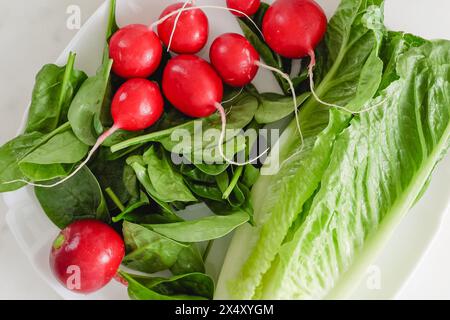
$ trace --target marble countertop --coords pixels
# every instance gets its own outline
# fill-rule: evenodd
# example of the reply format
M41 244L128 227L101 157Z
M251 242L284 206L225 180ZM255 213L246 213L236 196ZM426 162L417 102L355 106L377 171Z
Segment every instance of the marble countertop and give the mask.
M34 80L34 76L43 64L54 61L77 31L67 28L68 9L72 4L81 8L81 22L85 21L104 0L14 0L16 1L0 1L0 11L2 15L0 22L0 37L2 45L0 56L0 145L14 136L30 98ZM59 299L58 295L39 278L18 246L4 222L4 205L0 201L0 272L3 276L0 288L0 299ZM448 249L450 245L450 215L444 221L440 232L418 268L401 292L398 298L409 299L450 299L450 257ZM420 34L416 23L424 10L431 10L427 14L430 22L434 22L433 28L429 29L428 34L421 34L427 37L445 37L450 29L450 20L446 17L450 11L450 0L431 0L440 5L432 6L419 0L386 0L398 6L409 6L408 12L412 18L404 18L403 22L407 24L407 30Z

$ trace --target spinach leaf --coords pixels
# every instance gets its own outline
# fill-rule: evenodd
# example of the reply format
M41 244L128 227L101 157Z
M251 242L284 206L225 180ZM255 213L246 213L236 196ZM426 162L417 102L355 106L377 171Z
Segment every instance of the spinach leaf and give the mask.
M16 190L24 186L25 184L21 182L10 184L8 182L26 178L17 164L35 147L40 144L43 138L43 134L36 132L32 133L27 133L19 136L3 145L0 149L0 192L7 192Z
M260 175L260 171L255 167L254 166L249 164L245 166L242 182L244 184L249 188L250 188L255 184L258 179Z
M139 163L139 159L143 164L143 159L138 157L132 157L127 159L127 163L132 167L136 174L136 176L139 181L148 193L153 200L162 208L164 215L168 218L173 221L182 221L174 212L169 204L159 198L160 196L154 188L148 175L148 171L143 165Z
M224 193L227 189L229 185L229 177L227 172L226 171L217 176L215 176L215 180L221 192Z
M125 203L130 200L131 196L125 184L124 179L126 163L123 159L113 160L115 161L109 161L106 159L107 155L107 149L101 147L101 149L97 156L91 164L89 164L89 167L97 178L99 182L102 189L104 190L110 187L114 193L118 198L121 203ZM110 209L115 209L116 205L108 199L107 203Z
M216 176L222 174L229 166L229 164L228 163L220 164L212 164L198 163L193 165L198 168L198 169L208 175L212 176Z
M182 164L178 169L181 174L189 180L210 184L214 184L215 180L214 176L205 173L193 165Z
M123 224L123 232L124 240L126 245L127 253L123 260L124 265L135 270L149 273L153 273L169 269L175 264L182 249L186 247L187 245L179 243L142 226L125 221Z
M87 77L85 73L74 69L75 57L75 53L70 53L66 66L60 67L53 64L45 65L37 74L32 96L25 132L28 133L35 132L48 133L56 129L59 125L67 120L67 116L68 108L76 92Z
M220 189L215 185L205 184L192 181L185 179L185 182L188 186L191 191L200 198L213 200L218 201L222 201L222 193Z
M119 273L128 283L128 292L130 297L135 300L203 300L212 299L214 291L214 284L212 279L207 275L200 273L194 273L173 277L169 279L157 278L153 278L133 275L122 272Z
M245 223L249 220L248 214L241 212L237 212L226 216L211 216L196 220L176 223L153 225L145 225L145 227L149 228L156 232L174 240L182 242L198 242L207 241L220 238L228 234L241 225Z
M150 204L149 200L145 193L141 191L140 198L138 201L134 202L124 209L120 214L115 217L111 218L114 223L118 222L122 220L127 220L128 222L128 216L132 213L138 209L142 207Z
M94 123L95 119L100 119L104 100L107 92L112 64L113 60L106 60L102 65L95 76L88 78L83 84L74 98L69 108L68 117L69 121L76 136L84 143L88 145L94 145L97 139L97 135L94 129Z
M22 172L29 180L36 181L47 181L59 177L66 176L72 169L75 164L84 158L88 151L88 147L79 140L76 137L71 130L69 130L56 135L23 158L19 163L19 167Z
M93 219L99 219L108 222L109 216L101 189L95 177L87 167L84 167L79 173L69 180L53 188L45 188L35 187L35 193L43 209L51 221L57 226L62 229L71 223L76 220L92 218Z
M193 202L197 201L189 189L185 184L182 175L175 171L164 150L157 150L156 146L152 146L143 154L143 159L148 168L148 174L152 184L160 199L165 202L173 202L177 201L184 202Z
M178 258L174 265L169 270L175 275L182 275L187 273L198 272L205 272L204 260L199 250L197 245L195 243L191 243L191 244L181 250L178 256Z
M259 97L261 103L259 108L255 115L255 119L258 123L263 124L273 123L286 117L293 113L294 109L292 96L285 96L274 93L262 93ZM297 97L297 101L298 107L302 105L309 97L311 93L305 93Z

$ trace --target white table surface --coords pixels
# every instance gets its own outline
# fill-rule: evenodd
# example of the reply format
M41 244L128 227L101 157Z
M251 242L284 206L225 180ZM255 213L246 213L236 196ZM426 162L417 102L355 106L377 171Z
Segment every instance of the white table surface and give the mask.
M30 98L34 80L34 76L43 64L54 61L77 31L66 28L66 21L69 16L66 11L70 5L78 5L81 9L83 23L104 0L16 0L12 1L0 0L1 19L0 24L0 145L14 136ZM18 246L4 222L5 207L0 198L0 272L3 276L0 286L0 299L59 299L58 295L39 278ZM450 214L443 221L441 230L417 269L400 293L398 297L402 299L450 299ZM450 0L386 0L386 21L390 28L408 31L429 38L450 38L450 21L447 16L450 11Z

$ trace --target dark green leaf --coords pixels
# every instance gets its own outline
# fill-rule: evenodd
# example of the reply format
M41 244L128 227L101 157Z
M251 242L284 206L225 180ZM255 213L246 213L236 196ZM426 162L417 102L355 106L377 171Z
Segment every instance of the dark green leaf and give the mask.
M128 283L128 292L130 297L135 300L203 300L212 299L214 291L214 284L212 279L207 275L200 273L194 273L173 277L169 279L157 278L153 278L133 275L120 272L120 274Z
M87 167L83 167L77 175L65 182L53 188L35 188L36 195L43 209L51 221L60 228L63 229L72 222L76 220L92 218L108 221L109 217L102 192L98 183L95 177Z
M187 245L176 242L142 226L125 221L123 224L123 233L125 244L126 244L127 254L123 260L124 265L135 270L150 273L166 270L172 267L176 262L180 253Z
M68 108L75 94L87 77L85 73L74 69L75 53L70 53L66 66L60 67L52 64L46 65L37 74L27 121L25 132L28 133L36 131L43 133L49 133L58 127L62 123L67 121L67 116Z
M107 92L112 64L112 60L106 60L100 68L96 75L87 79L83 84L74 98L70 106L68 117L69 121L76 136L84 143L88 145L94 145L97 140L97 135L94 129L94 122L96 118L99 119L101 114L104 100Z
M3 145L0 149L0 192L14 191L24 186L25 184L20 182L11 184L4 182L8 182L20 179L26 179L19 167L19 162L34 148L42 142L43 134L35 132L21 135Z

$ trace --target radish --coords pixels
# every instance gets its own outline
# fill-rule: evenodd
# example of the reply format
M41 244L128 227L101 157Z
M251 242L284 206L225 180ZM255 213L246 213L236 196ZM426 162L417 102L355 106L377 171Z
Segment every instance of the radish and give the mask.
M166 23L166 21L173 21L170 25L170 39L163 42L167 42L168 50L170 49L172 40L174 40L177 26L178 26L179 18L185 13L191 11L196 11L200 9L215 9L224 10L240 16L245 17L251 22L256 30L264 37L262 32L259 27L251 18L251 17L244 12L236 9L226 7L210 5L194 6L190 5L190 0L184 3L184 5L178 4L179 9L168 10L168 13L164 15L164 12L159 20L153 23L150 27L152 29ZM191 44L187 45L185 44L188 48L181 48L183 52L188 52L189 47L191 47ZM189 23L189 25L197 30L198 26L194 26L192 22ZM183 27L183 31L188 28ZM169 34L167 30L165 34ZM172 19L176 16L174 20ZM180 38L180 43L182 41ZM185 31L188 32L189 30Z
M206 61L194 55L179 55L168 62L163 73L162 87L165 96L173 106L186 115L197 118L207 117L218 111L221 117L222 127L218 145L221 157L230 164L241 166L252 163L262 157L267 150L256 158L244 163L237 163L227 158L224 153L223 147L226 131L226 114L221 104L223 96L223 85L221 79L212 66Z
M284 57L294 59L299 59L308 56L314 59L314 50L324 36L327 28L327 19L321 7L314 0L276 0L269 8L264 16L262 28L265 40L270 47L277 53Z
M50 255L50 266L53 273L60 283L68 289L77 293L88 294L96 291L102 288L111 281L116 274L123 258L125 254L125 246L123 240L116 231L106 224L96 220L81 220L73 223L60 232L53 244Z
M110 43L110 57L114 62L112 68L115 74L127 79L134 78L147 78L155 72L160 64L162 57L162 45L157 35L147 26L139 24L133 24L122 28L115 33L111 38Z
M210 61L224 82L233 87L241 87L247 85L253 80L257 73L259 66L258 66L260 58L259 54L246 38L241 35L234 33L226 33L215 39L210 49Z
M114 123L114 125L100 136L84 161L69 175L63 179L53 184L38 184L23 180L17 180L6 183L11 183L22 182L35 187L50 188L60 185L70 179L80 171L90 160L106 139L119 130L134 131L138 131L143 130L153 125L160 118L163 113L164 103L163 97L157 84L145 79L136 78L126 81L119 89L114 96L111 106L111 112Z
M258 10L261 4L261 0L227 0L227 7L238 11L244 12L246 15L251 16L255 14ZM243 17L243 15L237 12L231 12L235 15L239 17Z
M315 54L314 50L323 38L327 28L327 19L325 14L321 7L313 0L276 0L269 8L264 16L262 29L265 40L272 50L284 57L294 59L300 59L309 56L311 60L308 68L309 74L311 91L316 100L321 103L330 106L336 106L322 101L317 95L314 88L314 77L313 70L316 63Z
M163 73L162 88L165 96L171 104L184 114L194 118L208 117L217 110L223 109L220 104L223 96L223 85L220 78L208 62L194 55L179 55L168 62Z
M289 76L283 72L275 68L268 66L260 61L260 57L257 51L245 37L239 34L233 33L226 33L215 39L210 49L210 57L211 63L226 84L236 87L242 87L252 82L260 67L270 70L279 74L289 83L292 95L294 111L297 121L297 127L303 146L303 136L298 115L297 104L297 98L294 86Z
M172 16L157 26L158 34L163 43L172 51L179 54L193 54L199 52L207 43L209 31L209 27L208 18L201 9L193 8L193 10L182 12L181 10L176 17ZM192 8L188 1L185 3L176 3L167 7L162 13L160 19L180 9L188 8Z

